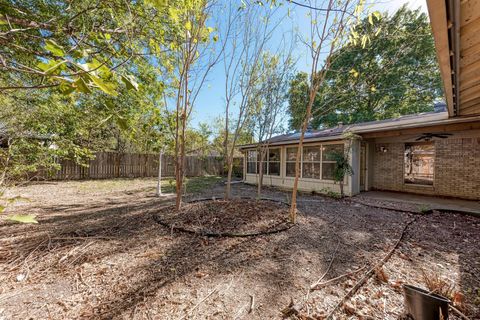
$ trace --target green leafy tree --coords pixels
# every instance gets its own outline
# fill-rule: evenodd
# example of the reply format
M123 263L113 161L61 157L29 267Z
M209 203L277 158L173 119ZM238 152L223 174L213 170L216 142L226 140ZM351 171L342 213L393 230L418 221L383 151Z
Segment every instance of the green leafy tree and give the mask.
M226 159L228 155L228 151L226 154L225 143L225 137L228 137L228 150L233 149L233 144L234 130L233 130L236 120L235 118L229 116L229 123L228 127L230 131L227 135L225 132L225 117L219 116L213 120L212 129L212 142L211 144L216 153L220 154L223 159ZM236 145L250 144L254 142L253 125L251 122L247 122L239 133L236 142L235 140ZM243 155L239 152L234 154L235 157ZM225 164L225 173L228 169Z
M190 154L195 155L202 157L212 154L214 150L210 142L210 139L212 135L212 131L210 127L207 123L200 123L197 129L191 128L187 129L186 134L186 154Z
M171 118L159 96L158 83L150 80L157 76L149 70L139 69L139 91L126 91L122 95L110 96L98 91L78 97L74 94L64 95L56 91L44 90L8 92L1 96L0 123L3 129L0 138L4 147L0 158L5 173L5 181L14 182L32 178L40 169L43 173L58 169L58 162L64 158L86 165L96 151L141 152L157 152L162 144L173 140L167 129Z
M392 15L378 15L366 17L356 29L369 37L364 40L348 42L333 54L331 66L326 75L326 80L317 92L312 110L312 126L317 127L329 127L341 122L348 124L352 123L390 118L402 115L429 111L433 110L433 101L442 97L441 82L434 44L427 15L417 10L410 10L404 6ZM299 128L304 118L305 108L308 98L309 75L299 72L291 83L289 99L290 128Z
M169 3L179 10L183 9L183 2L173 0L157 6L148 1L102 1L98 2L62 1L22 1L0 0L0 105L0 125L4 127L3 145L7 145L0 156L5 174L3 180L12 182L29 177L38 170L56 170L59 159L69 159L85 164L95 151L149 152L158 150L160 141L168 140L165 129L172 117L165 111L164 98L166 83L171 82L172 58L171 40L179 32L176 13L169 9Z
M176 31L173 25L174 18L169 13L167 8L159 10L142 1L121 1L117 0L93 2L87 1L22 1L0 0L0 44L2 48L0 55L0 68L3 74L0 78L0 91L10 90L56 88L65 93L76 92L90 93L93 89L97 89L111 95L117 95L122 88L122 82L130 89L137 89L138 83L126 66L131 66L133 61L147 57L151 59L161 56L163 52L168 52L167 41Z

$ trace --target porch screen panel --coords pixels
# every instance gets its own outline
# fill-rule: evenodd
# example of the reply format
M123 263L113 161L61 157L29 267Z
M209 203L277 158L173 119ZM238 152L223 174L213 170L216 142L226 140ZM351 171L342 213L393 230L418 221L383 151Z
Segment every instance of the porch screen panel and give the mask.
M263 156L262 170L264 175L267 175L268 165L268 152L265 150L261 150L257 155L257 173L260 173L260 163L262 152L264 153Z
M434 168L435 148L432 142L427 143L411 144L405 144L404 165L405 170L404 177L404 181L406 184L433 185L434 175Z
M257 151L248 151L247 154L247 173L252 174L256 174L257 172Z
M268 175L280 176L280 151L279 147L274 149L269 149L268 154Z
M295 164L297 153L298 148L296 147L289 147L291 148L286 148L286 176L291 177L295 177ZM301 162L300 165L301 167Z
M335 154L344 154L344 144L332 144L330 145L323 145L322 150L322 180L334 180L334 173L336 165Z
M303 150L302 173L302 178L320 179L320 165L321 167L320 160L320 146L313 147L304 147Z

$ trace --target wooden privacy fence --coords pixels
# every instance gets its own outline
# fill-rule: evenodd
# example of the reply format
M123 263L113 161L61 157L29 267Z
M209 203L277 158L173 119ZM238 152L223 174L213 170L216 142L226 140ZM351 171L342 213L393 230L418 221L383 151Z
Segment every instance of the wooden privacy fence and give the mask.
M158 175L159 154L139 154L127 153L105 152L98 152L94 159L90 161L88 166L81 166L70 160L64 160L60 162L61 169L46 179L55 180L99 179L115 178L123 178L154 177ZM211 156L204 157L193 156L187 156L185 160L185 176L221 175L225 174L223 158ZM174 156L162 155L162 177L174 177ZM236 158L234 162L234 174L241 177L243 170L243 162L242 158Z

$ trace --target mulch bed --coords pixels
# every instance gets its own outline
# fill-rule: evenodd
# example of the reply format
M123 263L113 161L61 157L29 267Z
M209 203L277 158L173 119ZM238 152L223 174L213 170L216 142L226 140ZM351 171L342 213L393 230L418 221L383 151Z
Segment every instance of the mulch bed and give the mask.
M204 234L182 232L160 225L155 218L179 224L191 231L226 233L241 233L270 230L288 220L288 205L281 203L289 194L265 187L263 195L280 201L255 201L257 188L237 183L232 189L233 201L211 200L221 194L226 186L221 183L186 197L185 201L202 198L210 201L185 203L181 213L172 211L172 198L154 198L156 179L134 180L69 182L28 186L15 190L15 194L32 200L13 204L8 213L33 213L37 215L39 225L22 225L0 220L0 319L277 319L289 314L291 319L324 319L333 312L333 319L400 319L404 312L403 283L425 288L432 279L453 289L455 305L471 319L480 319L480 232L480 219L459 214L434 212L424 215L415 215L399 210L387 210L353 202L306 194L299 195L299 214L297 224L284 232L245 238L209 237ZM374 269L394 248L393 253L381 267ZM396 246L407 223L413 218L400 243ZM460 320L456 314L451 313L449 319ZM344 306L335 309L344 300Z
M288 220L288 205L282 202L271 200L238 199L226 200L214 200L206 199L185 204L178 212L174 206L170 206L154 214L154 220L158 223L172 230L176 230L208 236L227 237L240 237L270 234L284 231L293 226Z

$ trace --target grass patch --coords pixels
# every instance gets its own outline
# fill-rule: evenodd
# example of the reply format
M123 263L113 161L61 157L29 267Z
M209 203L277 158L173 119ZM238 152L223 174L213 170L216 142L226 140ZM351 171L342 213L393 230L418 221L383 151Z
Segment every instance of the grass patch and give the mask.
M218 176L205 176L203 177L197 177L185 178L185 185L186 193L198 193L204 191L213 186L224 179ZM161 189L162 187L162 193L175 193L175 179L171 178L173 179L168 179L162 180Z
M156 192L157 180L154 176L147 178L133 178L135 179L122 178L103 180L74 181L74 188L82 193L96 193L126 191L132 192L139 191ZM222 180L223 178L219 176L205 176L203 177L197 177L185 178L186 193L198 193L206 190ZM164 178L161 183L162 193L175 193L175 178Z
M78 184L77 187L78 190L84 192L92 192L115 191L127 189L132 185L132 181L139 180L141 179L115 178L111 179L100 180L102 179L94 180L88 180L70 181L73 183Z

